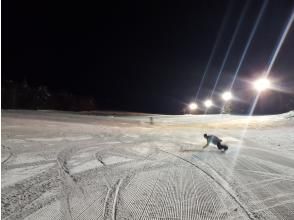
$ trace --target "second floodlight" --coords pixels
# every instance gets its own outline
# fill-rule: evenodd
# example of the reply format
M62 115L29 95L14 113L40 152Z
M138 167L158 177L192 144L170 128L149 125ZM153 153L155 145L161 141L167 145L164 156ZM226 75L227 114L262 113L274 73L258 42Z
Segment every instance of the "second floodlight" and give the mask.
M232 97L233 97L231 92L227 91L222 94L222 98L224 101L228 101L232 99Z
M260 92L261 92L269 88L271 84L269 80L265 78L259 78L261 79L256 79L258 80L254 81L253 85L256 90Z
M189 108L191 111L196 110L198 108L197 104L193 102L194 103L190 103Z
M210 108L213 104L212 100L209 99L205 101L204 104L206 108Z

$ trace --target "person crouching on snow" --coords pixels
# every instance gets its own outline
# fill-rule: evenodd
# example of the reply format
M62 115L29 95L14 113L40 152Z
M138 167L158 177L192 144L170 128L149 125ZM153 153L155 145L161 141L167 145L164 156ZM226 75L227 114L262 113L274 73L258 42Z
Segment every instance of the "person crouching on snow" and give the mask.
M203 149L207 147L207 145L208 147L210 143L217 145L217 146L219 150L224 150L225 152L228 148L228 146L220 143L223 141L219 138L217 136L204 134L204 137L207 141L207 143L204 147L203 145Z

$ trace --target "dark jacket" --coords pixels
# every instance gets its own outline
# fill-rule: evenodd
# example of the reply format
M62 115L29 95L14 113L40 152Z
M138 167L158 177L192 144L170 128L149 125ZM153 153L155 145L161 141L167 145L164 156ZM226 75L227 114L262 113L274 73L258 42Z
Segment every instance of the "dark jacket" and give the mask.
M212 143L216 145L221 142L223 141L216 136L212 135L209 135L206 137L207 141L208 144Z

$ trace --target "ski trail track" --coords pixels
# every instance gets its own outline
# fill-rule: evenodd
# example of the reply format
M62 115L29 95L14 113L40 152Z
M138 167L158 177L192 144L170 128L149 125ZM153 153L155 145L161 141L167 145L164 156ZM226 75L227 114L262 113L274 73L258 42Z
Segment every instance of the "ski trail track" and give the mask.
M175 116L168 117L168 125L157 125L160 121L160 116L154 120L154 125L144 125L145 118L138 117L136 123L129 123L126 117L123 127L113 119L103 117L87 119L87 124L77 115L69 117L62 123L49 122L48 127L42 125L48 120L35 120L33 115L20 124L8 126L4 138L8 137L1 149L6 152L1 162L7 173L19 168L36 166L53 165L38 174L2 188L2 219L59 219L83 219L112 219L194 219L198 220L269 219L294 219L294 170L293 151L283 145L267 147L253 139L244 139L241 148L238 144L238 131L213 128L217 135L225 135L229 141L229 149L225 154L210 146L204 150L200 149L203 141L202 135L204 128L192 125L185 128L185 123L189 123L190 118L179 117L175 120L184 120L183 125L173 127ZM40 124L32 130L26 126L29 121ZM6 133L19 128L17 135ZM207 120L199 117L204 127ZM31 151L36 157L26 157ZM13 123L18 123L18 119L12 117ZM272 138L273 144L278 142ZM23 159L22 163L16 159ZM276 155L278 149L282 150ZM52 115L50 120L56 116Z
M254 219L254 216L250 212L246 206L247 205L243 204L235 194L233 190L230 187L227 181L224 180L215 170L210 167L208 169L203 167L207 164L201 163L203 164L192 162L176 154L161 150L164 152L168 154L170 154L187 163L198 169L205 174L212 180L217 184L233 199L246 214L249 219Z
M226 154L220 154L217 152L210 152L209 156L196 153L192 156L205 163L214 170L230 184L236 193L245 204L247 204L248 209L256 218L273 219L291 219L293 212L294 203L293 198L293 193L294 189L293 184L294 179L292 174L294 173L293 166L293 159L292 161L286 158L284 163L279 163L270 159L272 156L268 157L266 156L262 159L260 159L260 155L254 155L251 151L251 147L242 149L242 154L238 155L238 159L234 165L230 152ZM264 152L264 149L262 154L267 153L272 155L274 151Z
M12 150L10 149L11 148L4 145L1 145L1 150L6 151L8 151L8 156L2 161L1 162L1 166L7 165L5 164L10 160L13 155Z

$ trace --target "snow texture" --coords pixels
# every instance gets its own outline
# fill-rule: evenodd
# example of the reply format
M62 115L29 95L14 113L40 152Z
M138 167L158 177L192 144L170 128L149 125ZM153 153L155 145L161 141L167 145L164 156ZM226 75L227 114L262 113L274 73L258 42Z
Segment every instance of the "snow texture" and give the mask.
M82 114L51 111L21 111L7 110L2 112L2 134L1 157L2 173L1 188L2 192L1 205L2 219L149 219L293 219L294 213L294 111L279 115L249 117L232 115L181 115L177 116L157 115L86 112ZM227 152L222 152L212 145L203 150L206 141L203 137L204 133L217 135L229 148ZM153 117L153 124L150 124L150 117Z

